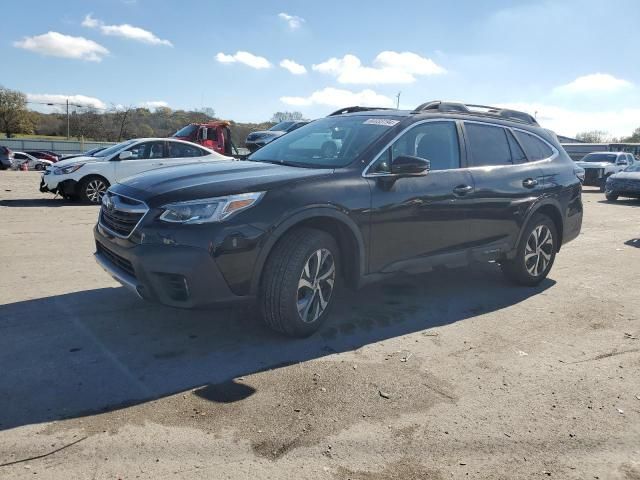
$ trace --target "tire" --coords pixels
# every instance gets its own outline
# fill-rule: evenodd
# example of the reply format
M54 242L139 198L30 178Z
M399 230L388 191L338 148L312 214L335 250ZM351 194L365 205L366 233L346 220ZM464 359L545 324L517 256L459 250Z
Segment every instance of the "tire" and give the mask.
M607 200L608 201L612 202L617 200L619 196L616 194L609 192L610 193L605 192L605 196Z
M549 217L543 214L535 214L525 228L514 259L502 262L501 267L506 277L516 284L528 286L536 286L546 278L553 265L559 240L555 224ZM547 241L547 232L552 236Z
M260 305L262 317L267 325L276 331L292 337L306 337L316 332L325 321L334 302L336 289L338 285L339 259L339 249L333 237L324 231L308 228L299 228L287 234L277 245L266 262L260 292Z
M601 182L600 185L600 192L603 193L605 192L606 183L608 178L608 176L604 176L606 177L603 177Z
M44 170L44 168L42 164L38 163L36 164L35 164L34 168L36 171L40 171Z
M102 177L98 176L85 177L80 183L79 190L80 199L84 202L92 204L100 204L102 197L110 185L108 181Z

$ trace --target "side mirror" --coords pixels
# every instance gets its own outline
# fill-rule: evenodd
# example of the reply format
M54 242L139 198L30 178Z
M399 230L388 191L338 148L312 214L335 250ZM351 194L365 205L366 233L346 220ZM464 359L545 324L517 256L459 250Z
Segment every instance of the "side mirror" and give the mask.
M126 160L132 157L134 153L128 150L122 152L118 155L118 159L121 160Z
M399 156L394 159L391 166L391 173L400 176L414 176L425 175L430 169L430 161L420 157L404 155L403 156Z

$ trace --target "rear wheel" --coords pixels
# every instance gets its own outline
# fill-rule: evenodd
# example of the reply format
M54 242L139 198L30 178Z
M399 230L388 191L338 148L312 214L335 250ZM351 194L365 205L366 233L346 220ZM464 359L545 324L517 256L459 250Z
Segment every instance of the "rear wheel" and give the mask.
M100 204L103 196L109 187L109 182L104 178L97 176L93 176L85 178L81 181L79 190L81 199L86 202L93 204Z
M523 234L514 259L505 261L501 264L504 274L513 282L521 285L534 286L540 283L548 274L554 262L557 248L558 236L554 222L547 216L543 214L536 214L529 222Z
M619 196L618 195L611 192L605 192L605 196L608 201L615 201L617 200Z
M262 316L267 324L276 331L295 337L306 337L317 331L327 318L334 299L337 281L339 251L336 243L332 236L323 231L309 228L301 228L293 231L280 241L269 258L265 267L260 295Z

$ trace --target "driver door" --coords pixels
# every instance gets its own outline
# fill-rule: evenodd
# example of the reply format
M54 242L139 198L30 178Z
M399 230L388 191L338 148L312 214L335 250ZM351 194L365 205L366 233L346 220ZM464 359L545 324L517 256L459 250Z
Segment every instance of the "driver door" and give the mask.
M125 150L131 152L132 156L126 159L120 160L116 160L115 171L116 181L140 173L162 167L165 152L164 141L151 141L136 144Z
M407 265L412 260L431 255L458 250L463 247L468 236L465 223L470 202L467 198L474 190L474 183L468 169L464 166L458 126L456 122L444 120L418 124L406 132L384 151L366 173L372 193L372 204L370 220L371 250L369 272L394 271L401 264ZM430 161L431 169L425 176L396 177L391 171L394 159L405 155L421 157Z

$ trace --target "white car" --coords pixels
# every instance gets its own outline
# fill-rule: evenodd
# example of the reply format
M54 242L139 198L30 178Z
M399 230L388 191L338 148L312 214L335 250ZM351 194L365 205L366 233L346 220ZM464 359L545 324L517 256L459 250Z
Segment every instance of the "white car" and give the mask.
M624 152L593 152L588 154L580 160L575 163L585 170L585 175L582 183L587 186L595 186L600 187L601 192L605 191L606 182L609 176L615 174L636 163L632 154Z
M209 149L189 142L167 138L145 138L130 140L112 146L90 156L82 156L60 161L48 168L42 177L40 191L60 194L65 198L77 198L98 205L109 186L124 178L158 168L209 161L232 160L232 158L221 155Z
M19 170L26 162L28 170L36 170L41 171L53 165L52 161L37 158L31 155L24 152L14 152L12 168Z

